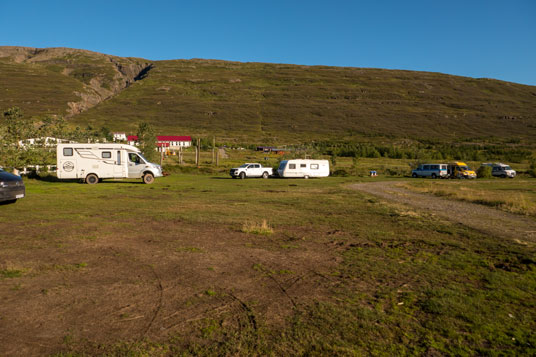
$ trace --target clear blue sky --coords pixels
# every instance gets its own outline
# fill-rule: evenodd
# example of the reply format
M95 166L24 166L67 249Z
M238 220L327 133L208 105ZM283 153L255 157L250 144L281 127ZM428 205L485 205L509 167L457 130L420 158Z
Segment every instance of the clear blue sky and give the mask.
M166 59L206 58L251 62L266 62L417 70L439 72L474 77L486 77L527 84L536 85L536 0L439 0L413 1L409 0L383 1L296 0L200 1L77 0L53 1L0 0L0 45L39 47L66 47L79 48L121 56L140 57L153 60Z

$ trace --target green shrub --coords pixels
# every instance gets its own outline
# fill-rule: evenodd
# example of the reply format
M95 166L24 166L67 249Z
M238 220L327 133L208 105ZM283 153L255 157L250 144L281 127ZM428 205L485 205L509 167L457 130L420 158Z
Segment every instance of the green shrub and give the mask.
M536 179L536 161L532 161L530 165L530 169L529 169L528 173L531 177L535 177Z
M340 177L348 177L349 175L349 173L344 169L338 169L331 173L331 176Z
M488 166L480 166L477 171L477 177L480 178L491 178L492 176L492 167Z

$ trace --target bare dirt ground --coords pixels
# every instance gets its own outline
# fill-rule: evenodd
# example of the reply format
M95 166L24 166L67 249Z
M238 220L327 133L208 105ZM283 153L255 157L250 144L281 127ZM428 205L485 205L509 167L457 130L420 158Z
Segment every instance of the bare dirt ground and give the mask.
M399 182L385 181L378 182L351 184L350 188L371 194L392 202L407 205L467 226L490 235L507 238L523 244L536 244L536 221L532 218L501 211L496 209L477 204L447 199L431 195L417 193L399 186Z
M77 239L70 237L68 224L54 243L41 238L43 227L34 228L3 225L3 237L13 236L25 229L28 239L15 241L1 239L5 249L0 256L9 266L1 268L24 269L24 275L13 279L0 279L0 355L41 355L65 351L71 341L79 346L82 340L102 344L113 344L119 341L164 340L178 334L187 338L194 336L209 319L235 330L260 328L267 325L276 326L303 304L321 300L327 295L331 282L326 276L339 262L334 250L328 250L325 242L315 241L314 237L320 232L297 232L283 237L251 235L216 225L195 226L178 221L164 226L156 222L132 222L132 226L143 225L143 232L134 229L127 233L119 227L114 232L104 233L94 239ZM281 244L288 244L289 248L281 248Z

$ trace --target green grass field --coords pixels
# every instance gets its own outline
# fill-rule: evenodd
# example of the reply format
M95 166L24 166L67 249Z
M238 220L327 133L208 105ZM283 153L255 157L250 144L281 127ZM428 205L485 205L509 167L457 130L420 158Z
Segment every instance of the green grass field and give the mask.
M536 251L534 246L521 245L440 220L428 213L415 213L347 188L347 183L372 179L351 177L302 180L262 179L234 180L222 175L181 175L159 178L154 185L142 185L137 181L105 182L92 186L77 183L27 179L27 197L12 205L0 206L0 296L4 297L0 312L0 349L62 355L105 354L138 355L234 355L405 355L530 355L536 353ZM268 233L244 229L266 225ZM526 184L514 180L516 190L523 191Z

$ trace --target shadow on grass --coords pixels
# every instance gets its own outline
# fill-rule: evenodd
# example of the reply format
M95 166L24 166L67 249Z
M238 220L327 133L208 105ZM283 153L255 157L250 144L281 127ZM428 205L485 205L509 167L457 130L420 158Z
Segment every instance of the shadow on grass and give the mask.
M33 179L44 182L59 183L57 182L74 183L79 182L77 183L86 184L79 179L59 179L54 175L45 175L41 176L37 175L30 175L26 177L29 179ZM113 180L115 179L108 179L104 180L100 179L98 184L109 184L113 183L128 184L144 184L141 179L134 181L134 179L125 180L121 179Z

